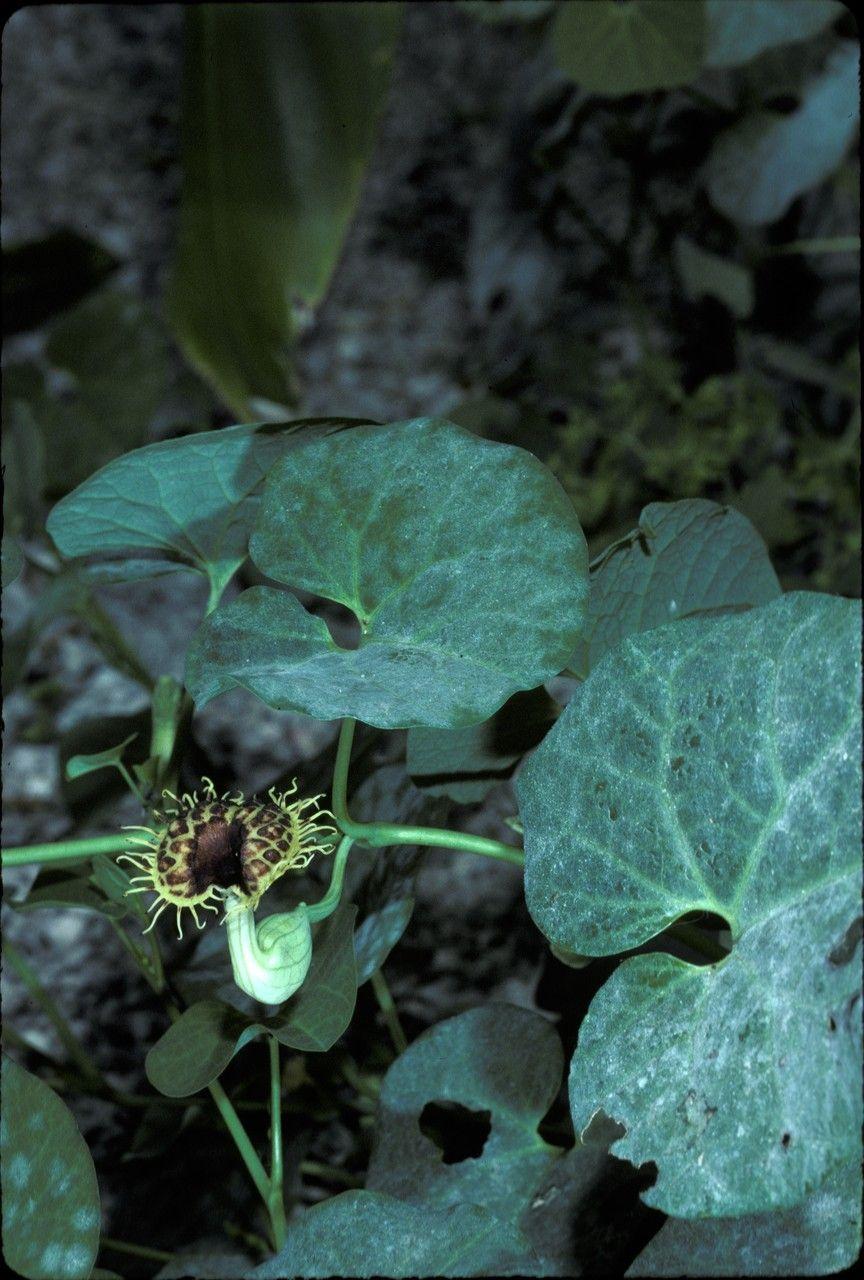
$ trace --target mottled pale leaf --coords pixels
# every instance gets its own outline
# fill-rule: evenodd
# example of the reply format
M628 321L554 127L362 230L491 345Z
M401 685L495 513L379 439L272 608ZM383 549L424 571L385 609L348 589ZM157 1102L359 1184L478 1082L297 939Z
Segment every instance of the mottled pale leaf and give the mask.
M286 454L271 472L251 550L255 563L271 578L340 602L356 614L362 631L356 650L337 647L323 620L306 612L293 595L267 587L253 588L211 615L197 632L187 657L187 684L199 706L232 686L246 687L273 706L327 719L351 716L380 727L463 726L488 717L516 690L533 688L562 668L581 632L587 600L587 560L584 536L570 502L550 472L524 450L480 440L446 421L423 419L367 428L306 443Z
M48 517L47 528L64 557L95 557L110 564L122 578L128 564L130 578L144 576L148 562L142 551L150 554L153 576L166 572L169 566L192 568L208 576L216 591L224 585L246 557L249 535L257 512L263 480L268 469L291 444L299 423L280 428L242 425L161 442L131 452L108 464L58 503Z
M830 176L840 164L857 131L859 114L859 45L846 39L833 50L822 73L807 84L798 109L787 115L771 112L755 112L718 138L707 161L706 183L708 194L716 209L731 219L749 226L773 223L785 213L795 199Z
M818 1186L833 1162L856 1151L861 1120L857 942L860 936L860 606L856 601L798 592L738 616L686 621L626 640L594 669L526 767L517 786L525 832L527 905L537 923L553 943L584 954L607 955L638 946L686 913L705 909L727 919L735 945L723 963L695 968L667 954L646 954L625 961L597 996L581 1026L570 1076L571 1111L580 1132L600 1107L628 1129L613 1151L637 1164L655 1160L660 1174L646 1201L676 1216L727 1216L793 1206Z
M752 311L754 303L754 291L752 273L747 267L728 259L707 251L685 236L678 236L675 245L675 255L676 265L687 297L695 301L705 296L714 298L722 302L737 319L746 319Z
M284 1249L252 1272L255 1277L366 1277L522 1275L536 1274L536 1260L524 1237L514 1228L507 1228L483 1206L463 1204L444 1209L415 1206L389 1196L369 1191L348 1191L308 1210L290 1225Z
M185 353L240 417L281 416L295 394L290 361L295 332L294 305L316 303L326 287L352 217L386 93L401 6L393 3L203 4L187 8L187 53L182 145L184 175L177 254L169 302L172 322Z
M715 611L737 611L768 602L782 593L764 543L748 519L735 510L700 498L670 503L653 503L642 510L637 529L608 548L592 571L587 638L570 663L582 675L627 635L646 631L670 621Z
M828 1275L852 1266L861 1249L861 1205L862 1183L860 1161L856 1160L834 1170L817 1190L792 1209L742 1217L691 1221L670 1218L627 1271L627 1276L777 1276Z
M818 33L844 12L844 6L834 0L705 0L707 29L705 65L711 67L729 67L742 65L766 50L783 44L805 40Z
M297 994L273 1016L254 1019L219 1001L206 1000L193 1005L170 1027L148 1053L145 1064L147 1075L154 1087L168 1096L184 1096L197 1091L216 1079L237 1052L256 1037L269 1031L283 1044L303 1052L324 1052L332 1046L349 1024L356 999L356 978L353 944L354 907L344 903L313 935L313 957L309 975Z
M554 22L552 38L555 55L562 70L588 92L613 97L673 87L693 80L700 72L705 44L705 15L702 0L635 0L622 4L615 0L569 0L559 6Z
M10 1269L30 1280L84 1280L91 1272L99 1243L100 1203L95 1171L91 1155L70 1111L48 1086L3 1054L2 1063L2 1118L0 1122L0 1174L2 1181L3 1254Z

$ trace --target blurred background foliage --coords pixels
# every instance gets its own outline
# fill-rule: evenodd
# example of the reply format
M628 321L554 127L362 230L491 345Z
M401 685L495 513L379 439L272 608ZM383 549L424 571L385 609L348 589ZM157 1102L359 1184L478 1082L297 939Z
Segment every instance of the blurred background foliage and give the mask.
M628 530L647 501L700 495L731 503L751 517L767 541L784 586L860 592L858 355L857 33L850 11L833 0L461 0L456 4L325 4L192 6L182 12L185 71L175 117L150 165L176 175L156 270L132 249L49 217L47 234L28 237L15 192L17 151L6 164L13 208L4 225L4 527L36 557L46 507L111 458L151 440L243 420L279 420L312 412L352 415L394 418L413 412L441 413L484 435L525 445L546 460L571 493L594 550ZM411 52L424 23L446 64L439 80L417 81ZM461 342L437 343L429 314L445 305L462 307ZM489 89L477 60L489 48L491 65L514 70L508 99ZM421 265L433 288L401 289L394 256ZM398 370L414 363L404 396L380 372L391 355ZM401 309L402 335L376 328L388 308ZM7 579L22 563L17 543L3 553ZM481 88L449 84L455 67ZM333 370L354 363L350 381Z

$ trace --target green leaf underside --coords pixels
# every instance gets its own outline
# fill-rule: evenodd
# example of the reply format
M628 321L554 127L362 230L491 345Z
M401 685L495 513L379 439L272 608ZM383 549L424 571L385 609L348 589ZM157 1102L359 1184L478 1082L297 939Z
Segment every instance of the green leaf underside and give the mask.
M834 0L744 0L706 0L707 40L705 65L709 67L726 67L742 65L766 50L783 44L805 40L821 31L844 11L844 6Z
M16 910L27 911L44 908L76 908L93 910L112 918L119 919L128 914L128 906L110 900L94 888L89 876L71 874L67 871L46 867L39 876L34 886L23 901L10 903Z
M537 686L563 667L581 631L587 603L587 556L584 537L569 500L547 468L523 450L478 439L441 420L419 419L308 442L281 459L269 476L258 526L249 546L254 560L267 576L348 606L360 620L362 633L358 649L340 649L321 620L307 613L292 595L267 587L253 588L206 620L194 638L187 660L187 684L199 705L233 686L246 687L273 706L327 719L350 716L382 728L422 726L457 727L485 719L515 691Z
M697 76L701 68L705 42L705 13L701 0L641 0L637 3L620 4L615 0L569 0L558 9L553 28L553 46L560 68L588 92L614 97L672 87L687 83Z
M100 1225L100 1200L93 1161L70 1111L50 1088L5 1055L2 1060L2 1119L0 1123L0 1172L2 1183L3 1254L8 1265L28 1280L73 1280L89 1276L97 1253Z
M553 722L559 710L558 705L542 687L516 694L506 702L492 718L479 724L456 730L416 728L408 731L407 768L412 780L425 794L447 796L460 803L470 804L482 800L492 787L510 776L522 755L537 744Z
M686 296L692 300L698 300L704 296L716 298L726 306L737 319L745 319L752 313L754 302L754 289L752 273L750 269L727 258L719 256L704 249L687 237L679 236L675 243L675 262Z
M630 1267L627 1276L782 1276L832 1274L852 1266L861 1246L861 1164L857 1159L833 1170L817 1190L792 1209L772 1213L695 1221L670 1218Z
M132 451L101 469L53 507L45 526L64 557L111 556L118 559L104 567L110 578L145 577L149 563L153 577L173 569L191 568L208 575L215 585L224 585L246 557L248 538L257 512L264 476L271 465L289 447L300 424L288 425L282 431L252 423L170 440ZM140 557L142 549L158 556L148 561Z
M470 1203L442 1209L416 1206L383 1194L367 1191L348 1191L304 1212L289 1228L286 1244L280 1252L252 1272L255 1277L351 1277L456 1276L537 1274L535 1257L518 1230L506 1227L485 1208Z
M637 530L611 547L592 574L587 637L570 663L584 674L627 635L649 630L699 611L743 608L765 604L782 593L766 547L748 519L735 510L700 498L669 503L653 503L642 510Z
M381 967L406 930L413 911L414 899L409 897L395 899L369 914L357 928L354 940L358 987L367 981L377 969Z
M98 771L110 767L116 767L122 762L125 749L138 735L134 732L117 745L96 753L72 755L67 761L65 768L65 775L68 780L73 780L92 772Z
M255 402L266 401L277 407L291 402L290 351L295 329L294 301L317 302L327 285L355 206L386 93L401 6L394 4L298 4L286 5L200 5L187 10L187 56L183 146L184 176L177 257L170 298L171 319L185 353L241 418L260 412Z
M697 968L661 953L627 959L596 997L582 1025L570 1077L571 1111L579 1132L601 1108L629 1130L613 1150L636 1164L656 1160L660 1176L645 1201L679 1217L727 1216L793 1206L820 1183L832 1162L849 1154L861 1124L854 929L860 914L860 605L855 601L797 592L748 613L716 620L694 619L626 640L596 667L524 770L518 784L526 847L526 898L532 916L553 943L586 955L610 955L642 944L685 913L705 909L728 919L734 950L721 965Z
M256 1037L269 1031L283 1044L303 1052L326 1052L350 1023L356 999L356 981L353 940L354 907L345 903L314 934L312 967L298 994L276 1015L255 1020L216 1000L204 1000L188 1008L177 1022L169 1028L147 1055L145 1066L148 1077L155 1088L168 1096L185 1096L200 1090L217 1078L237 1052Z
M772 223L782 216L797 197L828 178L840 164L857 131L859 111L859 46L851 40L840 41L830 56L822 73L807 85L799 107L789 115L767 112L755 113L719 137L707 161L706 184L710 200L719 212L747 226Z

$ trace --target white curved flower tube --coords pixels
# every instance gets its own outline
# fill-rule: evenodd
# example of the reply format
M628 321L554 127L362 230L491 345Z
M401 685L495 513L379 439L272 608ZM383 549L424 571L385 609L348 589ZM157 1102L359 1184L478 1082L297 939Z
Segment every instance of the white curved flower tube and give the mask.
M256 928L253 911L240 909L228 912L225 920L234 979L240 989L263 1004L279 1004L285 1001L301 987L308 973L312 957L312 940L310 923L306 905L301 903L294 911L269 916Z

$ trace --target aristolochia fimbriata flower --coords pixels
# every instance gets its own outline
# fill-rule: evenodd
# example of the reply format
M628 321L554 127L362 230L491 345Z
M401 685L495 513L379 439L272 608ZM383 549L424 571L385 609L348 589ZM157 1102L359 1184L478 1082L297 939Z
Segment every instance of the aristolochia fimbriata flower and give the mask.
M130 893L154 891L157 896L148 910L156 910L148 931L167 907L176 908L178 936L182 937L182 911L187 908L200 929L205 922L198 919L198 907L218 913L221 905L227 917L238 911L254 911L267 889L284 873L304 869L316 853L330 853L337 830L320 819L333 816L317 807L320 796L291 800L297 789L296 780L287 792L270 791L266 800L225 793L220 799L210 779L203 779L203 800L194 793L177 797L166 791L162 796L175 803L165 807L153 827L126 827L145 834L129 837L135 849L119 856L137 868Z

